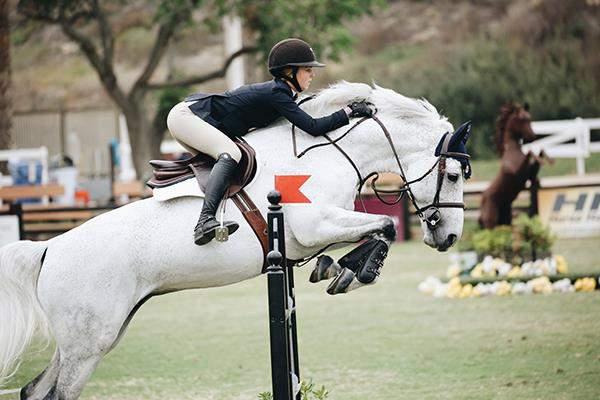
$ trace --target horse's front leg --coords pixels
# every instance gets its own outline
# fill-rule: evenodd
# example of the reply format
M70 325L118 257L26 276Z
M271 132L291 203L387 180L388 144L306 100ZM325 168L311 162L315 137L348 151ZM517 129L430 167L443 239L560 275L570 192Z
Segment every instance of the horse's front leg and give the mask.
M375 283L381 269L390 244L395 238L396 232L393 220L387 216L360 213L334 207L321 209L317 214L320 220L318 229L309 230L312 234L309 241L302 241L303 237L297 237L298 230L293 231L300 243L313 245L315 241L322 240L321 248L331 243L346 242L355 242L361 239L371 237L368 241L362 244L336 262L331 257L324 255L319 257L310 278L311 283L326 279L335 278L326 290L330 294L344 293L362 286ZM303 224L296 227L301 232L306 223L306 218ZM321 235L314 236L318 231ZM314 229L318 226L312 224Z
M389 244L396 236L394 221L391 217L384 215L369 214L347 210L340 207L330 206L311 206L303 208L297 208L286 212L286 220L293 236L301 247L318 250L333 243L348 243L357 242L364 238L378 236Z

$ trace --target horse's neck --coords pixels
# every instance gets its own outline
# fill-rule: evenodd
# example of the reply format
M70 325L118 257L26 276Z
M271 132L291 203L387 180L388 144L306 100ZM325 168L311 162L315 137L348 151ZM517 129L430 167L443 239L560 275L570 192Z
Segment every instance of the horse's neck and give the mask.
M355 163L363 178L374 172L391 172L401 174L392 146L393 144L401 164L406 167L414 157L422 156L429 150L433 153L433 149L429 149L434 139L425 137L422 132L416 133L414 128L398 126L392 124L399 124L398 120L388 120L382 119L381 121L392 134L392 145L388 140L381 126L375 120L367 120L355 128L338 143ZM337 137L351 127L347 126L343 128L332 137ZM338 154L339 151L330 146L330 150ZM349 165L349 161L344 162Z
M513 152L522 153L520 139L511 131L505 130L503 137L503 143L504 153Z
M355 189L358 183L358 177L352 165L340 151L333 145L322 146L309 151L303 158L297 159L293 153L290 125L284 124L258 131L246 137L248 142L255 148L259 156L267 163L279 170L293 171L293 166L305 167L307 163L317 163L324 166L323 173L329 173L336 176L349 186L350 193ZM357 167L362 178L374 172L388 172L401 173L392 149L381 127L373 120L367 120L354 128L337 143ZM432 145L434 139L423 135L423 130L412 127L392 126L400 123L396 120L386 120L382 118L382 122L387 129L394 132L393 139L402 166L407 166L411 159L426 153ZM327 141L321 137L312 138L298 131L297 135L298 153L310 146ZM355 122L351 120L351 124L329 133L329 137L335 140L341 136L351 128Z

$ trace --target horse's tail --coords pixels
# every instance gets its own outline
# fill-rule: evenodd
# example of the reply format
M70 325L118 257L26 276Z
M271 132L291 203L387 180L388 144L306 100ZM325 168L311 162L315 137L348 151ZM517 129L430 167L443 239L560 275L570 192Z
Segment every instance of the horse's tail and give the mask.
M32 338L37 334L47 339L49 337L46 318L37 299L37 281L47 246L47 242L18 241L0 248L0 384L4 383L17 370L19 358L31 342Z

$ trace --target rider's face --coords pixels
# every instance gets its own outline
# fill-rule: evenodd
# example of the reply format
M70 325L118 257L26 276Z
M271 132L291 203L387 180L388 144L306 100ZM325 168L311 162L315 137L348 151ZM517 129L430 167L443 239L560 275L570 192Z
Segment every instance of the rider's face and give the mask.
M309 87L315 75L313 68L309 67L300 67L298 70L296 77L298 82L300 86L303 90L307 90Z

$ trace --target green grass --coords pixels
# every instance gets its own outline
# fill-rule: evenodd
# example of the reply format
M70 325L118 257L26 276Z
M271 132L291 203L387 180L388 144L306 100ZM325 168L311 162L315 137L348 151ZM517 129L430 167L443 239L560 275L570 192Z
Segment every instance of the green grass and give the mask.
M296 274L299 319L300 359L302 376L328 388L331 399L358 400L411 399L597 399L600 377L600 345L598 341L600 292L454 300L432 298L417 292L416 285L428 275L443 275L448 262L448 254L438 253L417 242L394 245L378 283L349 294L331 297L325 293L326 283L308 284L309 267L298 269ZM270 390L266 280L259 278L225 288L182 292L152 299L139 312L122 342L102 363L85 389L82 399L256 399L259 392ZM568 258L573 272L600 271L600 265L595 254L597 239L559 240L555 250ZM44 366L50 356L49 350L40 354L30 355L8 387L18 387L34 377Z
M572 175L576 175L576 159L555 159L555 163L551 165L547 164L543 166L540 171L540 176L545 177L551 176ZM494 178L498 172L500 163L498 159L494 159L490 160L475 160L472 162L473 172L472 180L490 180ZM585 161L585 169L586 173L600 173L600 153L593 153Z

